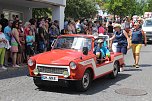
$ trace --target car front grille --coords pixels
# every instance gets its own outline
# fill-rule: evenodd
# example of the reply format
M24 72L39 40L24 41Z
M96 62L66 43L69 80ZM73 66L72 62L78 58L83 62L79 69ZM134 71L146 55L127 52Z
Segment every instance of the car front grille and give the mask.
M55 74L59 74L59 75L63 74L64 71L67 71L68 73L68 68L63 68L59 67L61 68L57 67L49 67L41 66L37 66L38 71L41 73L46 73Z

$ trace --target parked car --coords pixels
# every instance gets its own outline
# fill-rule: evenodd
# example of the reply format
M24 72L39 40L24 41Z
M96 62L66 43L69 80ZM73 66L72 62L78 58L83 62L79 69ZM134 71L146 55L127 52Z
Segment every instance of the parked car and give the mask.
M57 39L54 43L52 50L47 52L36 55L32 57L28 60L28 64L29 72L30 76L33 77L34 83L37 87L42 88L47 85L49 86L56 85L70 85L76 88L76 90L81 91L86 91L90 86L93 80L103 76L108 75L112 78L118 77L117 76L120 69L121 68L123 68L124 61L123 59L123 55L120 53L110 53L110 57L108 58L102 59L105 60L100 63L97 62L97 58L93 51L94 51L95 43L97 39L104 38L101 36L99 36L95 38L93 35L83 35L73 34L69 34L67 35L63 35L58 37Z
M152 42L152 18L149 18L145 19L143 24L142 27L143 31L146 33L147 39L148 42Z

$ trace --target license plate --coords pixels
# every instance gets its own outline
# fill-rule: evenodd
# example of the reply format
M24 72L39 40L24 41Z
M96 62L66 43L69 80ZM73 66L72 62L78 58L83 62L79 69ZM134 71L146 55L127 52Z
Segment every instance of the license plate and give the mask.
M53 81L58 81L58 76L52 76L42 75L41 78L42 80Z

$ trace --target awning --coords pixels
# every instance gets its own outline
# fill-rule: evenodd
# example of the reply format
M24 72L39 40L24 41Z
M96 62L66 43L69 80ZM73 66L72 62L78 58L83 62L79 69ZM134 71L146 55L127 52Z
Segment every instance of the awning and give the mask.
M6 5L7 3L8 7L10 5L14 5L23 7L36 8L47 8L53 6L64 6L65 8L66 2L65 4L65 0L0 0L0 4L5 4Z

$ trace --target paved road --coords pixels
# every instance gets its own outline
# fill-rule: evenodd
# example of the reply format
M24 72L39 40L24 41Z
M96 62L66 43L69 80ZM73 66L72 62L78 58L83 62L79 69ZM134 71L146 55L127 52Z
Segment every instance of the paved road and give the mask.
M127 65L124 72L119 74L118 78L112 80L105 77L106 78L101 78L94 81L91 87L87 92L81 93L76 92L71 90L67 88L58 88L43 90L39 90L33 83L32 78L25 76L29 73L25 67L24 68L14 69L11 68L7 71L1 71L0 74L0 101L152 101L152 56L152 46L142 47L141 58L141 68L139 69L134 69L130 67L133 63L133 61L131 51L129 51L125 61ZM141 93L139 92L143 90L147 92L147 95L139 96L129 96L115 93L116 90L123 89L123 88L130 89L135 89L140 90L135 93ZM129 89L128 93L132 93Z

